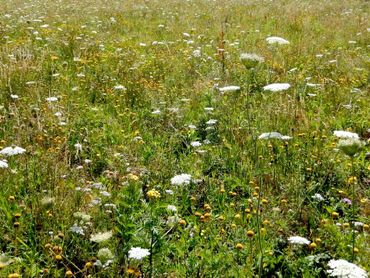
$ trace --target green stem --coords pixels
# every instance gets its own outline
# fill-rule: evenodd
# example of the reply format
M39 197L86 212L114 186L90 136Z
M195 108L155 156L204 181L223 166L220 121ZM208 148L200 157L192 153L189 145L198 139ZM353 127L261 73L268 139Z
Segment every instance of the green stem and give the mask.
M355 177L354 168L354 160L352 155L351 160L351 176L350 180L352 183L352 223L352 255L351 262L354 262L355 258L355 228L354 223L356 218L355 215L355 180L352 180L353 177Z
M262 193L262 183L260 182L261 187L259 191L258 201L257 206L257 221L258 237L258 241L260 252L260 256L259 261L260 259L259 265L258 276L261 278L262 276L262 272L263 256L262 241L261 237L260 224L260 209Z

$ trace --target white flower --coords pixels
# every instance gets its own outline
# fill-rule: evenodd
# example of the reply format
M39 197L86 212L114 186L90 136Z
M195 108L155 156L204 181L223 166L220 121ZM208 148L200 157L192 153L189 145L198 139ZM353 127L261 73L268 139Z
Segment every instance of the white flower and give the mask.
M0 151L0 154L10 156L21 154L22 154L27 151L26 150L20 147L17 146L13 147L6 147Z
M328 264L329 268L331 269L327 271L331 277L350 278L367 278L368 276L366 272L366 271L354 264L347 261L343 259L338 259L340 260L330 260Z
M108 260L110 260L114 258L114 256L112 252L111 253L110 249L106 248L101 248L98 252L97 256L99 259L100 260L104 262Z
M211 119L205 123L208 125L213 125L217 123L217 120L213 119Z
M109 240L112 236L113 235L112 231L108 231L108 232L93 234L90 236L90 241L99 243L102 242Z
M13 99L19 99L19 96L14 94L12 94L9 96Z
M334 132L334 136L335 136L342 139L359 139L359 135L356 133L345 131L339 130L335 130Z
M243 60L248 60L258 62L264 62L264 57L261 56L257 54L253 53L243 53L240 55L240 59Z
M75 223L70 229L71 232L82 235L85 235L83 228L79 226Z
M290 84L286 83L272 83L274 84L270 84L263 87L264 92L265 91L269 91L274 92L283 91L288 89L292 86Z
M171 195L173 195L175 193L171 190L165 190L166 194Z
M303 237L297 236L292 236L288 238L289 243L293 244L306 245L310 244L310 241L307 239Z
M56 97L50 97L46 98L46 101L50 102L54 102L58 101L58 98Z
M272 131L274 132L263 133L257 138L260 139L274 139L287 140L291 140L292 138L292 137L284 135L283 135L278 132Z
M105 191L100 191L100 194L105 197L110 197L111 195L109 192Z
M152 114L157 115L158 115L162 112L158 109L157 109L153 111Z
M220 88L219 89L220 93L223 94L226 92L232 92L239 91L240 89L240 87L239 86L235 86L231 85L232 86L227 86Z
M128 256L131 260L131 258L135 259L140 260L150 255L150 253L148 249L146 249L139 247L134 247L130 249L128 253Z
M278 132L269 132L267 133L263 133L257 138L260 139L273 139L271 138L277 139L281 139L282 136L283 135Z
M0 168L4 169L7 168L8 168L8 164L6 160L0 160Z
M350 156L354 156L357 153L363 148L364 144L361 140L357 139L341 139L338 143L338 148L343 151L346 155Z
M291 43L285 39L280 37L272 36L273 37L268 37L266 38L266 42L269 44L274 44L285 45Z
M317 193L312 196L311 197L316 200L319 201L324 201L325 199L321 194Z
M199 141L194 141L189 144L193 147L198 147L202 145Z
M91 220L91 216L82 212L77 212L72 215L77 218L83 220L81 221L87 222Z
M82 145L80 143L76 143L75 145L74 143L74 147L75 147L77 151L82 151Z
M189 174L179 174L181 175L177 175L172 178L171 179L171 184L174 185L178 185L189 184L191 180L191 175Z
M176 206L172 205L168 205L167 208L167 210L174 212L177 212L177 210Z
M197 49L193 51L192 56L197 58L201 57L201 50Z
M116 85L115 87L114 85L114 90L126 90L126 88L122 85Z

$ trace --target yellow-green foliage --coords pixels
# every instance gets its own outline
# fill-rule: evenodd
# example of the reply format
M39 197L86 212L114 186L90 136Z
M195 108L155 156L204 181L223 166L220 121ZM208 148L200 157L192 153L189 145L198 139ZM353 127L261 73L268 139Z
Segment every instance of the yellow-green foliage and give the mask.
M324 277L329 274L328 261L344 259L369 272L370 119L369 97L369 49L370 49L369 2L350 0L347 1L300 0L0 0L0 277ZM272 83L284 83L285 89L273 92L263 88ZM343 144L356 144L350 158L342 152ZM282 37L288 44L268 44L267 37ZM352 136L354 141L341 141L341 149L338 146L339 137Z

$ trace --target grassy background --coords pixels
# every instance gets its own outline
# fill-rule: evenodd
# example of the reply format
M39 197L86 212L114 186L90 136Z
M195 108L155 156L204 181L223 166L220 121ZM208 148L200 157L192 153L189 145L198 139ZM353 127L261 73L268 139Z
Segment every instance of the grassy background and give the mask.
M9 169L0 169L0 249L15 261L0 270L1 278L15 272L27 277L64 277L68 269L77 277L153 276L158 277L252 277L258 273L265 277L325 277L326 262L331 258L351 259L351 228L345 228L351 217L351 207L340 201L345 197L352 198L348 178L356 175L356 219L368 225L370 169L363 150L353 162L335 149L337 140L332 134L337 129L357 132L364 141L369 140L369 48L370 42L369 3L365 1L199 1L0 1L0 147L17 145L27 149L26 154L8 158ZM360 229L356 237L356 263L369 270L368 230ZM95 261L99 248L107 246L116 256L109 268L86 267L86 263ZM76 212L85 212L93 217L82 236L71 232L69 227L80 221L72 215ZM239 57L244 52L258 53L266 60L253 70L245 68ZM154 255L139 262L127 259L127 252L133 245L151 249ZM277 131L294 137L290 142L256 140L262 132ZM293 235L303 236L317 243L317 248L295 247L287 244L287 238ZM90 234L113 229L115 235L108 242L97 244L89 242ZM170 179L179 173L189 173L196 181L187 186L171 186ZM263 86L275 82L289 83L293 86L286 92L270 93L262 91ZM78 190L100 181L112 196L106 198L96 189L86 192ZM265 42L267 36L280 36L290 41L289 45L273 47ZM242 90L221 95L215 86L239 85ZM146 191L157 189L162 194L158 200L149 200ZM211 142L195 149L189 143L205 140ZM326 201L319 203L310 197L316 193L322 194ZM48 246L61 248L62 261L55 260L56 251ZM177 213L166 211L167 204L176 205ZM256 236L249 240L246 230L254 231ZM57 96L59 101L50 103L45 98ZM217 122L211 129L206 123L215 118ZM107 209L106 204L115 204L118 209ZM74 146L77 142L83 146L79 153ZM201 57L194 57L193 52L199 48ZM114 90L115 85L125 86L125 90ZM173 195L165 194L168 189L175 191ZM235 248L238 243L244 245L242 250ZM90 203L100 197L98 205ZM19 99L12 99L11 94L19 95ZM157 109L162 112L158 115L151 113ZM333 220L332 212L340 215ZM181 218L186 224L177 224Z

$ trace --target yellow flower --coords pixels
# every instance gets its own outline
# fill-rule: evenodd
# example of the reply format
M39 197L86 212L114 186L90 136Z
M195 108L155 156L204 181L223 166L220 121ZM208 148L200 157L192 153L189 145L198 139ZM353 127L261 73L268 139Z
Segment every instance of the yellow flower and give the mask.
M255 234L252 230L248 230L247 232L247 236L250 238L252 238Z
M237 245L236 243L236 248L239 250L241 250L245 247L240 243L238 243Z
M356 184L357 182L357 177L355 176L351 176L352 177L349 177L347 182L349 183L347 184Z
M130 172L127 176L127 178L132 180L137 181L139 180L139 177L131 173Z
M178 222L178 223L183 226L187 225L186 224L186 221L182 219Z
M309 244L309 249L312 250L316 249L317 245L315 242L311 242L313 243Z
M154 189L150 190L149 190L146 194L149 199L157 199L161 197L161 196L160 192Z

